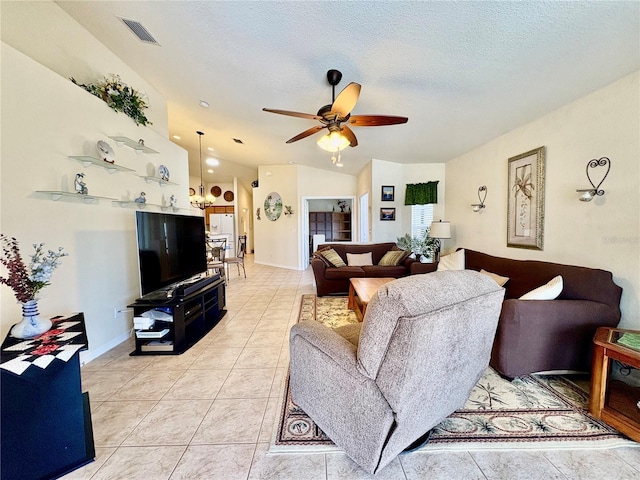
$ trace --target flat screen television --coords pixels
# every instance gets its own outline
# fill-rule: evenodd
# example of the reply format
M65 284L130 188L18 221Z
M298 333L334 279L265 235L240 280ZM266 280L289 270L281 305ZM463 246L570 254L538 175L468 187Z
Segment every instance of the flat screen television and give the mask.
M141 294L144 295L167 286L190 278L207 270L205 226L203 217L136 211L136 228L141 290Z

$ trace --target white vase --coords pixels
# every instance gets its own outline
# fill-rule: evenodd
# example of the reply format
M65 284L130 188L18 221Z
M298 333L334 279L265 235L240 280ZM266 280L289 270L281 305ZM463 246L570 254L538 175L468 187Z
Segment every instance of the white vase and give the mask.
M26 339L35 337L49 330L52 326L52 322L48 319L39 317L38 311L37 300L30 300L22 304L23 316L21 321L13 326L10 333L13 338Z

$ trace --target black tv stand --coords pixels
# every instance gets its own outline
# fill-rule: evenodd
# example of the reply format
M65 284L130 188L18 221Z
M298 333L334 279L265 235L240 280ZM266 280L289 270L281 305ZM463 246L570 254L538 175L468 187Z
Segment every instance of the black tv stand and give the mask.
M149 330L135 330L135 349L130 355L169 354L180 354L187 350L208 333L220 320L225 314L226 295L224 280L218 277L205 277L192 282L172 288L159 290L146 295L128 306L134 310L134 317L142 316L145 311L160 310L172 317L172 321L156 320L153 328Z

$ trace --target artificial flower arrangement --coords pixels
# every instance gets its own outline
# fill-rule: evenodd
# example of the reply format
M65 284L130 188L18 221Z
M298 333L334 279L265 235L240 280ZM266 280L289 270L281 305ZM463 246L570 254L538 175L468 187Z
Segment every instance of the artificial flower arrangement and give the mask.
M60 246L56 252L51 250L45 251L43 243L33 245L35 250L28 267L24 263L19 249L18 242L15 238L0 234L0 242L2 246L2 254L0 258L0 263L5 266L8 271L8 277L0 276L0 284L4 284L13 289L16 298L19 302L24 303L35 300L39 291L50 284L51 277L61 258L68 255Z
M72 77L69 79L75 84L81 87L90 93L106 102L109 107L116 111L122 112L132 118L137 125L151 125L151 123L144 114L144 110L148 107L146 96L123 83L118 75L114 74L104 77L104 80L95 84L83 84L79 83Z

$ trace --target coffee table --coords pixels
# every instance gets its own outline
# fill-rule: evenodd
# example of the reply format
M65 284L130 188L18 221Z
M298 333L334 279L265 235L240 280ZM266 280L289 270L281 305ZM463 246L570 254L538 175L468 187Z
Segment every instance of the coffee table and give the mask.
M379 288L389 282L396 280L395 278L385 277L378 278L351 278L350 282L348 302L348 308L354 311L359 321L363 320L369 301Z
M625 333L640 334L640 331L625 330L606 327L600 327L596 332L593 342L594 346L593 365L591 377L590 412L593 416L600 419L636 441L640 441L640 391L640 387L633 386L618 380L614 380L610 378L612 360L617 360L631 367L640 368L640 350L628 347L618 341Z

